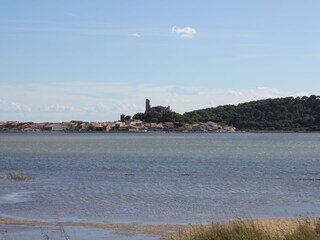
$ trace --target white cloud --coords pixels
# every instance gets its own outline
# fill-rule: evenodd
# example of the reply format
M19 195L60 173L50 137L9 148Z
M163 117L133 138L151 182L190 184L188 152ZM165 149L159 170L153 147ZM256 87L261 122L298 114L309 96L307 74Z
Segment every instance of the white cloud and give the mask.
M46 111L47 112L68 112L76 110L74 109L76 108L67 105L61 104L55 104L51 105L45 105L39 109Z
M243 96L243 93L241 91L237 90L231 90L233 89L229 90L227 94L231 96Z
M171 30L173 34L174 33L177 33L182 38L193 38L197 32L196 33L196 29L190 27L178 28L175 26L173 26Z
M13 112L32 112L32 108L29 106L25 104L19 103L21 102L12 101L8 101L0 99L0 111Z
M169 32L167 27L138 27L130 25L114 24L109 24L102 26L99 24L92 23L88 25L84 26L77 25L73 24L40 24L36 24L36 25L19 21L15 24L13 24L6 26L0 26L0 30L12 30L20 32L21 34L28 33L47 34L49 33L66 35L64 34L77 35L102 36L129 36L137 38L144 36L171 37L172 33ZM183 38L190 38L194 37L197 32L195 28L188 26L180 28L175 26L171 28L172 32L177 34ZM81 17L74 13L70 12L65 14L70 18L75 19ZM210 36L210 32L205 36Z
M140 38L142 36L140 34L136 33L131 33L130 35L135 38Z
M87 110L95 112L107 112L111 110L111 106L107 104L103 103L100 103L96 105L91 109L87 109Z
M124 112L122 113L128 112L132 113L132 112L136 113L136 112L141 110L142 108L142 104L138 104L129 102L119 102L111 108L111 110L118 111Z
M143 112L145 107L145 99L149 97L152 106L161 105L166 106L170 105L171 109L177 112L182 113L198 109L218 106L228 104L236 104L261 99L301 95L302 93L292 92L276 88L260 87L236 89L234 88L216 88L192 86L160 85L145 85L141 84L137 85L123 84L107 84L99 82L66 82L68 83L50 84L39 84L25 85L21 87L14 85L10 85L0 84L2 92L2 100L0 100L1 120L37 121L69 121L74 119L88 121L111 121L119 119L120 114L132 115L138 112ZM14 95L10 94L15 91Z
M258 94L264 97L265 98L273 98L277 97L281 95L281 91L279 89L275 88L259 87L258 86L255 90L257 93Z
M283 96L284 94L281 90L276 88L260 87L255 87L257 88L241 89L237 89L239 90L232 89L228 90L227 94L228 96L240 99L244 99L244 100L248 98L260 99L265 98L274 98Z
M297 97L310 96L312 94L305 92L298 92L296 93L292 96Z

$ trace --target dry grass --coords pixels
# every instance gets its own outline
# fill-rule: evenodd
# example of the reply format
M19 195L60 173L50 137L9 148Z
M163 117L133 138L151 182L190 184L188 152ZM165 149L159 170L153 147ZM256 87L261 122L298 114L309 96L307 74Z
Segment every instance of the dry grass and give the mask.
M247 220L242 220L225 223L215 223L204 226L190 226L173 235L163 238L163 240L320 240L320 219L312 219L306 220L285 220L281 221L273 220L263 220L259 221Z
M207 225L140 225L135 223L129 224L94 223L82 222L44 222L8 219L0 217L0 225L16 225L39 226L59 226L64 240L68 240L70 239L64 227L71 226L99 228L113 229L124 235L137 233L137 232L149 234L157 234L161 236L167 235L171 233L171 235L162 238L162 240L320 240L320 218L316 219L277 219L255 220L245 220L233 221L226 223L214 223ZM44 240L50 239L49 235L47 234L43 235ZM177 232L174 234L171 232Z
M11 180L18 181L24 181L34 179L34 177L32 176L30 176L22 172L18 171L11 171L6 174L6 178Z

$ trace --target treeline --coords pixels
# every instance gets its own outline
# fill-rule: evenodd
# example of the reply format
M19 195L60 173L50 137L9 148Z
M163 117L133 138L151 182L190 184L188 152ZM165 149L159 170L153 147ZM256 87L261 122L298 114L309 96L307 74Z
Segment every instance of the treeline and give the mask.
M218 122L222 122L235 127L239 130L265 130L316 131L320 131L320 96L310 95L312 96L297 97L295 98L291 97L254 101L237 105L227 105L188 112L183 115L188 122L205 122L209 121Z

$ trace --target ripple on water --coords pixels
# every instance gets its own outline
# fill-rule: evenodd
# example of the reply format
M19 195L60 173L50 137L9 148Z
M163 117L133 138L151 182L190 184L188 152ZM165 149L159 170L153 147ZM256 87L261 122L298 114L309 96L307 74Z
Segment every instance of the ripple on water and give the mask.
M1 213L10 215L47 219L58 217L111 222L175 222L184 223L210 220L219 215L232 212L233 217L241 217L243 212L255 217L280 217L302 215L306 212L319 213L319 204L320 194L319 190L320 168L319 160L320 152L320 134L250 134L222 135L218 134L186 135L103 135L26 135L0 135L0 175L19 166L21 171L28 171L37 178L33 181L20 183L1 181L0 195Z
M32 198L32 194L36 192L34 191L21 191L17 192L14 192L0 196L0 204L12 203L16 203L27 202L31 200Z

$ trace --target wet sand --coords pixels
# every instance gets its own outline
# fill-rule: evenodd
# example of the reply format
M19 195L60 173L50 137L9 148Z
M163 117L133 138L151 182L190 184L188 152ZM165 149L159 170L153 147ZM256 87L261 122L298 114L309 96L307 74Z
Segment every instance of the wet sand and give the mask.
M189 224L187 225L173 224L151 225L147 225L136 223L123 224L119 223L104 223L82 222L49 222L26 220L19 220L7 218L0 217L0 225L39 227L41 226L52 227L82 227L87 228L108 229L112 230L116 233L122 235L146 234L159 235L159 238L181 230L185 230L188 231L188 228L192 228L198 225L193 225ZM298 228L300 224L306 221L305 219L297 219L279 218L274 219L260 219L252 220L256 225L265 229L272 232L278 232L287 233L293 231ZM309 218L308 220L311 224L315 224L317 218ZM224 224L230 223L229 221Z
M182 229L186 227L186 225L172 224L150 225L145 225L137 223L130 223L126 224L118 223L104 223L82 222L47 222L41 221L23 220L19 220L7 218L0 217L0 225L26 226L49 226L47 227L53 226L76 227L96 228L107 229L111 229L121 234L138 233L150 234L163 235L177 231Z

